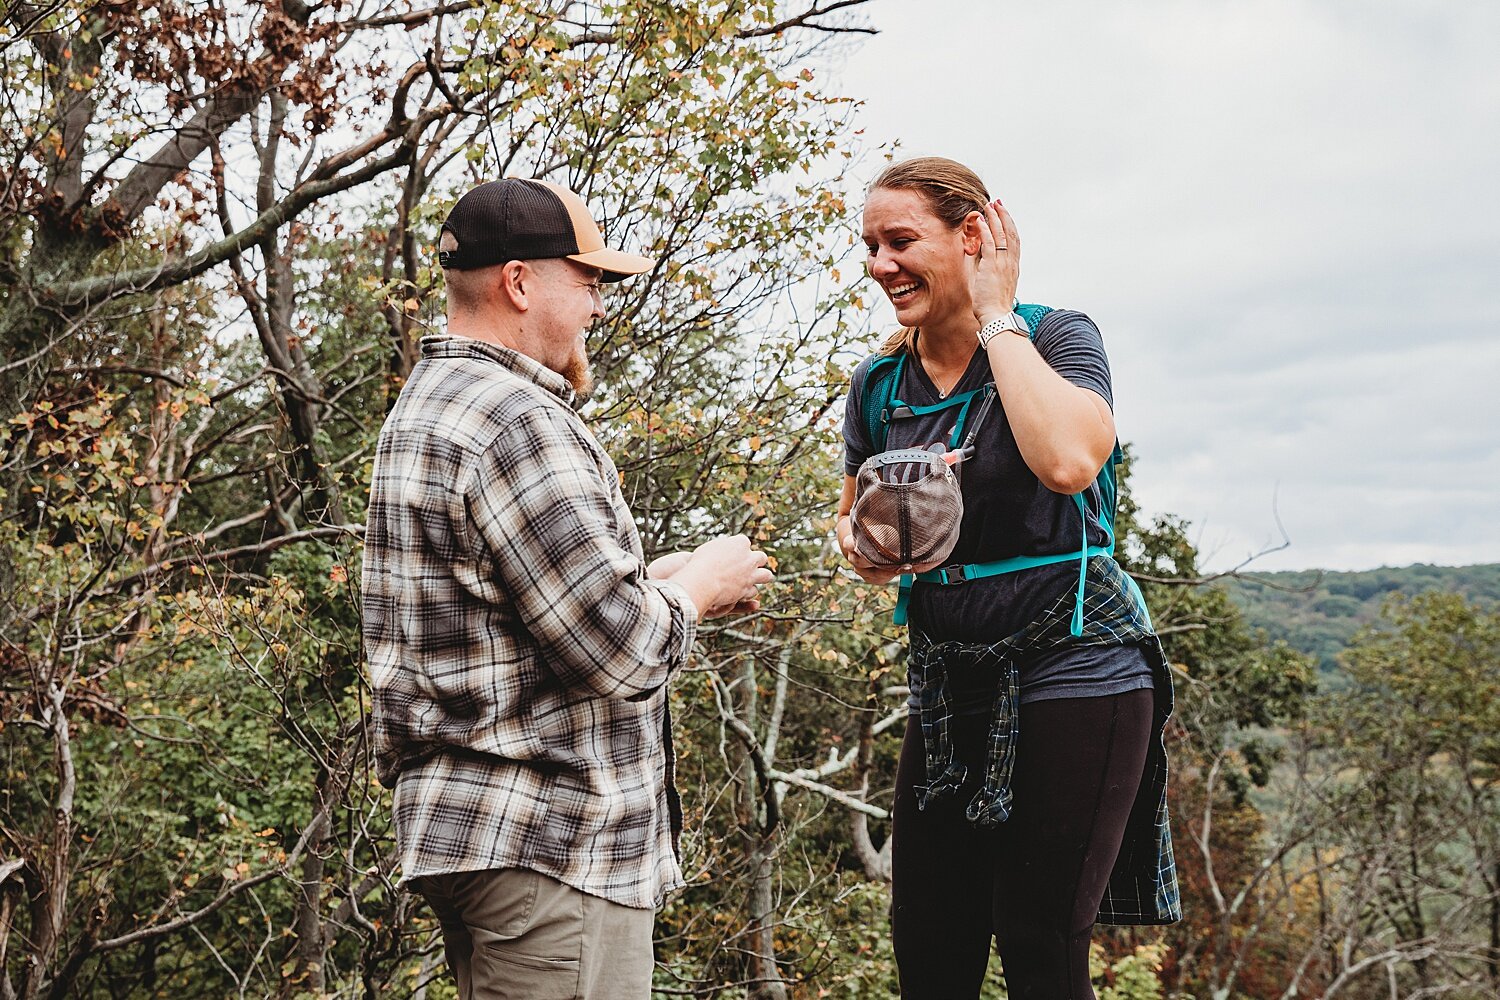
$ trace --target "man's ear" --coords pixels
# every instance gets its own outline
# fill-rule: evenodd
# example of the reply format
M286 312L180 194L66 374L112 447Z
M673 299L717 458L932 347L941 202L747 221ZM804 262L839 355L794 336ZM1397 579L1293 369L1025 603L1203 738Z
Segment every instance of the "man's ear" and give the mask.
M536 272L525 261L511 260L500 267L498 277L500 294L517 312L525 312L529 307L529 295L534 294L537 277Z

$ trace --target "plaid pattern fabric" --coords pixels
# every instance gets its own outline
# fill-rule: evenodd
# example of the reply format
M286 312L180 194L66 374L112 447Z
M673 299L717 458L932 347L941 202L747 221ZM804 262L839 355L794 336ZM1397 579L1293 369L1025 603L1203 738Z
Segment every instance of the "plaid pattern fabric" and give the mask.
M956 759L949 732L952 717L947 690L948 670L953 664L989 669L997 680L982 787L966 808L967 818L981 828L992 828L1009 818L1013 801L1011 782L1019 733L1019 679L1016 658L1029 652L1068 646L1140 644L1152 666L1156 699L1154 726L1157 734L1148 753L1147 770L1126 828L1125 839L1100 907L1098 922L1116 924L1166 924L1181 918L1181 910L1166 802L1167 764L1162 732L1172 707L1171 677L1142 596L1132 579L1108 555L1091 558L1086 575L1083 635L1075 637L1069 632L1076 596L1071 588L1021 631L992 643L935 642L913 629L908 668L912 707L923 733L927 784L917 789L919 808L958 791L968 774L967 764Z
M633 907L653 907L682 880L675 849L682 818L674 787L666 683L687 661L696 634L697 612L682 587L646 578L637 529L621 494L617 470L571 407L573 392L562 378L521 354L465 337L425 337L421 358L380 432L370 498L363 572L363 626L374 699L374 739L379 779L394 791L395 826L404 884L419 876L507 867L531 868L591 894Z

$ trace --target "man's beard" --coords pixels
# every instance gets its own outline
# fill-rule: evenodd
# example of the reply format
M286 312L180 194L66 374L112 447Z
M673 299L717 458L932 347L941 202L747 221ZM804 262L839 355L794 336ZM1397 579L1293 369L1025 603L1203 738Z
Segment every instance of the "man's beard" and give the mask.
M571 354L559 373L571 386L580 404L590 399L595 387L593 373L586 354L581 351Z

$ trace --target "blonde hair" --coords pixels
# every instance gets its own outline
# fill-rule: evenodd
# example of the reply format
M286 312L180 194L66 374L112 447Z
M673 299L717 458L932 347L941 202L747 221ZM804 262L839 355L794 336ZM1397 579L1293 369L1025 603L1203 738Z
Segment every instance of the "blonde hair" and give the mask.
M954 230L961 226L970 212L983 211L990 198L982 181L971 169L956 161L942 157L918 157L889 165L872 183L869 190L911 190L921 195L934 215ZM895 355L903 351L914 352L917 329L904 327L890 334L879 350L881 356Z

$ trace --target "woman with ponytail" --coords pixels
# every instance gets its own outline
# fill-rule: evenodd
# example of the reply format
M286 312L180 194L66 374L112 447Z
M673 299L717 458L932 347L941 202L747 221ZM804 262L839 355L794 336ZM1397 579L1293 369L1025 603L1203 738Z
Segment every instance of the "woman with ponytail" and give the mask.
M869 189L862 222L868 273L894 306L900 329L854 370L845 421L845 476L837 529L841 549L861 578L878 585L902 577L901 612L909 617L910 716L899 764L893 814L893 936L903 998L977 998L993 943L1000 956L1011 1000L1093 1000L1087 958L1094 923L1165 923L1181 916L1166 815L1162 729L1171 706L1171 680L1140 591L1113 559L1113 459L1118 457L1108 362L1097 326L1082 312L1017 304L1021 243L1013 220L969 167L930 156L891 165ZM956 544L941 566L882 565L868 560L856 508L860 466L889 449L950 448L974 402L994 397L981 426L967 432L974 446L957 471L963 506Z

